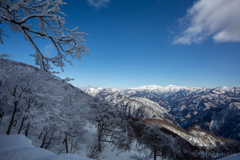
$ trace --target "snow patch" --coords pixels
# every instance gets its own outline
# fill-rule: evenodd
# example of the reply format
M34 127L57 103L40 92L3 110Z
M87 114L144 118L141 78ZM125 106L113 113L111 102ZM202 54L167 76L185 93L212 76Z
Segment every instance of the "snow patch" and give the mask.
M214 128L217 124L217 120L215 120L212 126L212 129L214 129Z

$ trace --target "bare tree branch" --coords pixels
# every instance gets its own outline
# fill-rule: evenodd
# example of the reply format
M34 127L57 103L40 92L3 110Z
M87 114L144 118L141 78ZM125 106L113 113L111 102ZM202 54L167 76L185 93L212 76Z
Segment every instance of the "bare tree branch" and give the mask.
M76 58L81 61L82 53L87 54L90 49L82 42L85 42L84 37L89 35L81 31L77 33L78 27L70 30L64 27L65 23L65 18L60 16L61 15L67 16L60 10L59 6L66 5L66 3L61 0L17 0L19 1L11 0L0 0L0 25L3 21L6 25L8 23L13 32L18 32L23 34L26 40L30 42L36 52L35 54L31 54L31 56L35 57L36 65L40 65L40 69L46 73L51 75L57 72L51 72L50 62L64 71L63 68L65 65L63 60L67 62L72 65L71 61L66 58L69 54L73 59ZM35 37L45 38L49 39L55 48L57 52L56 56L50 58L43 55L34 41ZM35 20L38 24L38 28L36 29L32 27L32 24L27 24L31 20ZM4 44L1 35L6 36L0 28L0 43ZM69 78L65 80L71 80Z

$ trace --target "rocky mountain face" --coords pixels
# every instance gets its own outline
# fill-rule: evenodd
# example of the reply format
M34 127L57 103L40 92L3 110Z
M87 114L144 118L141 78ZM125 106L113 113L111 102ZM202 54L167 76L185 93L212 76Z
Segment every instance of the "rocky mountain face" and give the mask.
M86 90L87 93L103 101L107 101L113 105L124 111L128 114L136 118L140 118L144 119L149 118L155 118L167 121L177 125L184 129L191 127L200 128L210 132L218 136L231 139L240 140L240 87L228 88L230 87L219 87L211 89L209 88L196 88L175 86L171 85L164 87L154 85L150 86L145 86L137 88L121 89L112 89L101 87L102 88L93 89L93 88Z

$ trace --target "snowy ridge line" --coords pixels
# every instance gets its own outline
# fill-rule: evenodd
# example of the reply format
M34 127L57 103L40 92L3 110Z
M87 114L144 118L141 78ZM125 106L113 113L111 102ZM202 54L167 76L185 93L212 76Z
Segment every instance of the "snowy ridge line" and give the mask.
M164 110L166 112L168 111L164 108L160 108L161 106L155 102L149 100L145 98L141 98L145 101L140 101L142 100L138 97L129 97L120 101L119 103L123 103L121 102L125 101L125 99L132 100L133 100L142 104L142 105L150 108L160 116L162 116L156 111L160 110L160 111ZM159 108L159 109L157 108L158 106Z
M120 99L116 100L116 102L115 106L119 108L121 110L131 115L136 118L151 118L153 114L154 115L158 118L163 120L168 121L175 124L176 123L172 120L175 119L169 114L168 113L166 109L162 107L157 103L145 98L139 97L124 96L124 98L121 97ZM140 114L142 116L139 116L139 112ZM133 114L134 113L136 114Z
M139 90L148 90L152 91L156 90L154 91L167 92L176 92L182 90L192 90L192 91L200 89L205 89L202 87L191 87L181 86L169 85L164 87L156 85L148 85L150 86L145 86L134 88L130 88L128 89Z
M145 91L163 92L177 92L183 90L187 91L192 91L192 92L200 90L211 90L215 93L223 93L227 91L234 91L234 88L239 88L236 86L232 88L226 86L222 86L213 88L199 87L195 87L177 86L173 85L163 86L154 85L150 85L148 86L144 86L133 88L135 87L131 88L122 89L116 88L109 88L105 87L91 88L85 90L91 92L95 92L96 94L103 90L104 90L108 89L114 92L119 92L124 91L128 92L129 91L140 91L147 90Z
M147 101L145 102L145 103L140 100L139 101L138 97L129 97L127 98L126 98L120 101L117 105L123 103L127 100L129 100L131 102L136 102L141 104L142 106L147 107L148 107L160 117L161 117L163 116L159 114L156 110L159 110L155 108L157 107L156 106L149 104L151 103L146 100L148 99L144 99ZM148 103L147 105L146 102Z
M145 98L142 98L142 100L145 100L145 106L149 107L160 117L162 117L162 115L158 113L160 112L164 114L165 113L167 113L167 110L166 109L162 107L158 104L157 103ZM141 98L139 101L144 104L144 102L142 102L141 102ZM137 99L138 99L138 97L134 97Z

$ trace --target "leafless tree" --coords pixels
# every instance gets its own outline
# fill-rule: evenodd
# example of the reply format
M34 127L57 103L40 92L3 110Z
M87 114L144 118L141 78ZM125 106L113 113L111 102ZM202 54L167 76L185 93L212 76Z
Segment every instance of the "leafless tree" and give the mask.
M73 59L75 58L79 59L83 56L82 53L88 54L89 50L84 42L84 36L88 36L88 34L81 32L77 32L78 27L72 29L68 29L64 27L65 23L65 18L59 15L67 16L59 9L59 5L66 5L66 3L61 0L0 0L0 24L3 23L7 24L7 22L14 33L18 32L23 34L25 38L33 47L36 52L35 54L31 54L31 56L35 57L36 65L40 65L40 69L44 72L50 75L53 73L58 73L54 71L52 72L48 69L52 69L50 66L50 62L57 67L61 67L62 71L65 65L63 60L71 64L72 65L71 61L67 60L67 56L70 55ZM51 41L57 52L56 56L50 58L43 55L39 48L34 41L35 37L45 38ZM2 35L6 36L1 28L0 30L0 41L3 45ZM32 22L38 24L38 28L33 28ZM64 80L72 80L67 78Z

